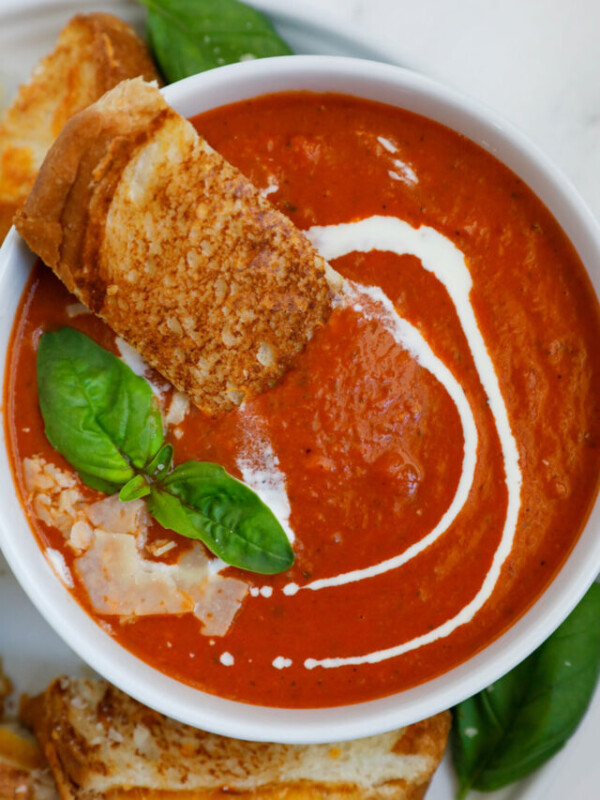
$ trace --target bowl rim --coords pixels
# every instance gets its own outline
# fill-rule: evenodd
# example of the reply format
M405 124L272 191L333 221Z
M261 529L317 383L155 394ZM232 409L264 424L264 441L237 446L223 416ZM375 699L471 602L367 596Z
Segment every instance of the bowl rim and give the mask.
M6 426L0 426L0 545L15 576L41 614L76 653L109 681L138 700L177 720L223 735L250 740L303 744L339 741L381 733L422 719L452 706L490 684L526 657L559 625L579 601L600 570L600 503L595 503L582 534L563 565L542 595L507 631L461 665L410 690L354 705L315 709L284 709L251 705L216 697L185 685L152 668L117 644L74 600L48 563L31 532L15 491L6 451ZM481 104L427 77L393 65L338 56L287 56L231 65L185 79L162 90L167 101L186 117L228 103L277 91L298 90L341 92L398 105L447 125L474 140L516 172L543 200L575 245L598 295L600 288L600 226L568 180L538 148L515 127ZM13 227L0 250L0 389L4 392L6 352L14 314L14 296L20 292L34 259Z

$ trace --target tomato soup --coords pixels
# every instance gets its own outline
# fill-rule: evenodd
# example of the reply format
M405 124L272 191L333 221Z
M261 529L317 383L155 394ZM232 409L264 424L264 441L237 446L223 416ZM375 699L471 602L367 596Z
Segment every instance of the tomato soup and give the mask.
M45 439L36 390L35 353L40 333L66 325L80 329L114 352L126 354L102 321L85 312L41 263L34 269L15 324L8 370L6 419L15 476L34 531L77 599L119 643L144 661L180 681L227 698L278 707L325 707L374 699L420 684L465 661L512 625L550 583L579 536L595 498L599 470L600 320L597 300L577 254L550 213L518 177L477 145L439 124L400 109L345 96L287 92L227 106L194 118L196 129L303 230L346 282L330 316L278 385L227 414L213 419L175 398L158 375L147 372L167 413L167 434L179 462L192 459L216 462L257 490L283 523L296 554L293 568L277 576L263 576L217 565L216 570L242 587L225 631L213 632L192 613L108 613L99 611L77 562L85 545L68 546L59 524L43 514L42 487L33 498L23 464L53 465L66 476L70 468ZM145 563L174 565L191 543L150 521L144 533ZM80 502L97 502L103 495L78 484Z

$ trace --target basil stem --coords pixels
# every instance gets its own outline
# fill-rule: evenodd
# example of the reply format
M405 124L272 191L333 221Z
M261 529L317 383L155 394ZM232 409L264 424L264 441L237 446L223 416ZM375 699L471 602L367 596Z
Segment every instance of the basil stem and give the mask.
M137 474L123 486L119 493L119 501L126 502L142 498L150 494L151 490L150 485L142 474Z

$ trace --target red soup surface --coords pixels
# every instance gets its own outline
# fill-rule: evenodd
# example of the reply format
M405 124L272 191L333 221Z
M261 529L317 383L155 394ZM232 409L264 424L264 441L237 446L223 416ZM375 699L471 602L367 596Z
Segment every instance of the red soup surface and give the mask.
M178 462L193 459L219 462L233 475L270 487L287 509L296 560L289 572L269 578L226 567L222 574L244 582L244 596L225 635L209 635L193 613L131 615L98 613L74 564L80 552L46 514L24 473L28 458L75 475L45 439L36 391L35 352L40 333L65 325L76 327L117 353L115 336L99 319L84 313L49 270L38 264L27 286L15 324L8 370L7 422L14 473L40 546L60 552L74 580L73 594L118 642L145 662L186 683L226 698L279 707L323 707L369 700L417 685L460 664L506 630L547 587L578 538L595 497L599 471L600 321L597 301L579 258L551 214L516 175L475 144L439 124L400 109L345 96L289 92L238 103L199 116L192 121L210 144L268 194L269 200L305 231L347 281L343 298L279 385L233 412L213 420L192 407L166 429ZM191 543L152 523L143 542L147 559L174 564ZM100 493L76 484L85 501L99 501ZM163 388L162 401L168 408L173 390Z

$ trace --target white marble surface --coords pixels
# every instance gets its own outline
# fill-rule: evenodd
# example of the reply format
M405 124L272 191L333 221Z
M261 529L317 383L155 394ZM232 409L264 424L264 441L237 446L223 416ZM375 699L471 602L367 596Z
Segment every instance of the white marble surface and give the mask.
M573 182L600 220L600 2L594 0L425 0L309 0L318 12L328 11L339 15L340 20L354 25L401 63L441 80L489 105L519 127L544 150ZM289 0L279 0L282 8L290 5Z

